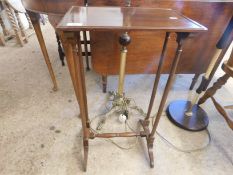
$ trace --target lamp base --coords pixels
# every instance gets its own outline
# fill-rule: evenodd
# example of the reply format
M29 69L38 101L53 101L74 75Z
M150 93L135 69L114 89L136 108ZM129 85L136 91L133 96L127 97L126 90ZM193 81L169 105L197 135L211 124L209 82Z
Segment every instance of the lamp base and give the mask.
M191 131L201 131L207 128L209 121L208 117L206 113L199 105L195 104L192 108L192 113L189 117L186 113L187 110L191 104L191 102L189 101L182 100L178 100L173 102L168 106L166 113L167 112L168 117L171 121L173 123L177 126L183 129Z

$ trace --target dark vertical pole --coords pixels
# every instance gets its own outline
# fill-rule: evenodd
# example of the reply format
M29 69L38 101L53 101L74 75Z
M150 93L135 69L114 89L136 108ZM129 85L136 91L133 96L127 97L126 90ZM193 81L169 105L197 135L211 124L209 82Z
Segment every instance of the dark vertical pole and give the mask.
M196 73L194 76L189 89L190 91L193 90L194 87L200 75L199 73Z
M86 70L89 71L90 69L89 60L88 55L88 51L87 36L87 31L83 31L83 35L84 47L85 54L86 64ZM84 0L84 6L88 6L88 0Z
M86 62L86 70L89 71L90 69L89 63L88 52L87 36L87 31L83 31L83 35L84 47Z
M58 50L59 56L63 67L64 65L65 67L64 57L65 55L61 46L60 38L58 34L56 33L55 32L58 46Z

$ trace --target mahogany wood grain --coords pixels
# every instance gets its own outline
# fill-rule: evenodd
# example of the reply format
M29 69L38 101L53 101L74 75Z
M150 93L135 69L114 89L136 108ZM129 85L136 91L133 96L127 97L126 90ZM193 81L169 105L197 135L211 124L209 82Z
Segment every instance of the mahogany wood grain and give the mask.
M171 8L179 11L186 16L195 20L206 26L208 28L208 32L198 34L198 36L192 37L186 40L180 62L178 67L177 73L195 73L197 74L204 73L208 66L215 50L215 46L225 29L233 13L233 2L196 1L159 1L151 0L143 1L137 0L139 1L132 1L132 5L148 7ZM163 39L165 35L165 32L159 32L155 34L148 32L131 32L130 35L132 39L132 43L128 48L128 52L126 73L130 74L147 73L154 73L157 71L154 65L158 65L158 61L163 43ZM100 74L105 75L117 74L119 69L119 58L120 54L119 51L120 47L117 41L120 33L116 32L91 32L92 65L95 71ZM176 37L173 34L168 45L169 51L166 56L165 65L162 71L163 73L167 73L171 64L172 55L174 55ZM89 5L109 5L110 1L96 1L92 0ZM112 5L124 5L123 1L111 1Z
M57 29L65 31L86 31L84 30L93 31L104 31L108 30L128 31L154 31L181 32L202 32L207 30L207 28L196 22L184 16L175 10L163 8L123 7L92 7L72 6L68 11L60 22L57 26Z
M64 15L71 6L73 6L84 5L83 0L22 0L24 6L27 10L32 11L39 13L42 13L52 15L50 14L59 15Z
M199 22L208 28L208 32L197 34L199 36L187 39L178 69L177 73L195 73L199 74L205 72L215 49L215 45L221 36L233 13L233 3L228 0L182 0L178 1L174 0L132 0L132 6L149 7L170 8L174 9L191 18ZM139 73L155 73L158 60L153 61L155 58L159 58L160 51L162 47L165 32L159 32L155 34L148 32L141 33L137 32L131 32L130 35L133 42L129 48L129 53L127 59L127 65L126 73L134 74ZM119 34L118 32L91 32L92 65L95 71L102 75L118 74L119 52L120 47L117 41ZM83 0L35 0L23 0L23 3L26 9L47 14L53 14L53 17L58 16L54 25L56 25L67 10L74 5L83 5ZM125 6L125 0L88 0L89 6ZM166 54L165 66L162 71L163 73L167 73L171 63L172 55L174 54L176 39L175 35L171 35L172 42L169 43L168 47L170 51Z

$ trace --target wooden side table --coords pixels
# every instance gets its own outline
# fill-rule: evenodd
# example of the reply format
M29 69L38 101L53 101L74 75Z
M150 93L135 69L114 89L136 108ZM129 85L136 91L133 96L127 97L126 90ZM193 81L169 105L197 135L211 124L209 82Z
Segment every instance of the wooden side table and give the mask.
M86 172L87 165L89 144L88 146L89 139L100 138L125 137L134 137L138 136L146 138L151 167L154 167L153 146L155 134L167 97L173 83L174 78L177 66L181 55L184 42L190 33L201 32L208 30L205 27L171 9L149 8L125 7L85 7L73 6L66 14L57 27L63 44L69 69L75 92L79 104L82 123L83 135L84 157L84 169ZM127 46L130 42L130 31L164 31L166 34L158 68L155 79L149 106L147 116L144 120L140 120L143 130L137 133L133 132L111 133L105 133L97 134L92 131L90 125L90 121L88 115L87 100L85 83L84 68L82 58L82 51L80 39L80 31L120 31L124 34L119 38L119 42L122 46L121 55L122 53L121 63L125 63L122 59L126 61ZM168 78L159 107L157 115L151 132L149 128L149 119L157 90L163 64L169 36L171 32L175 32L177 35L177 47ZM124 77L119 76L119 82L124 84ZM120 70L120 75L121 75L124 70ZM122 92L122 87L117 90Z

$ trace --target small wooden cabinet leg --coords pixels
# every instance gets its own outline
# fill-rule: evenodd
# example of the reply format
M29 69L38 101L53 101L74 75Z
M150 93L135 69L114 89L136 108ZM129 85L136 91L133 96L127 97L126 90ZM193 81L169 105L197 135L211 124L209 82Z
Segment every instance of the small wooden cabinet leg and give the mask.
M37 38L40 45L41 50L43 54L44 58L48 68L50 76L52 80L54 86L53 89L55 92L58 89L55 75L50 61L46 46L45 45L44 39L42 34L39 20L38 15L40 15L32 12L28 12L29 15L31 19L33 26L34 27Z
M33 26L29 16L26 12L25 15L27 19L29 25L29 29L33 29Z
M24 40L27 44L28 40L27 36L25 30L25 29L21 20L20 16L18 12L15 12L16 16L16 17L18 24L21 34L22 37L24 37Z
M102 84L103 88L102 86L103 90L103 93L106 93L107 89L107 76L106 75L102 75Z
M88 55L88 51L87 36L87 31L83 31L83 35L84 47L86 62L86 70L89 71L90 69L89 59Z

